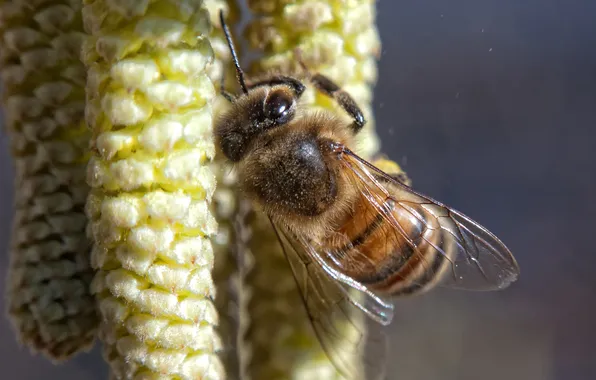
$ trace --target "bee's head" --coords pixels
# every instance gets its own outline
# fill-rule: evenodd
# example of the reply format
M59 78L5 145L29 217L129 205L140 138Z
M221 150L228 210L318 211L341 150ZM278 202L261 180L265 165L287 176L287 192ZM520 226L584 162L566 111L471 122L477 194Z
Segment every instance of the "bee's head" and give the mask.
M285 124L292 120L295 114L297 102L305 89L304 84L298 80L288 76L274 75L266 79L256 82L250 86L246 85L243 72L240 66L222 10L220 13L220 19L236 69L238 81L242 89L243 93L236 98L229 98L233 106L217 120L215 127L216 142L226 157L236 163L243 158L254 138L266 131Z
M294 118L298 99L301 93L297 93L291 86L283 84L276 85L261 85L252 89L247 94L242 95L233 102L229 111L220 116L215 125L216 142L226 157L234 162L240 161L246 153L249 147L256 137L269 130L286 124Z

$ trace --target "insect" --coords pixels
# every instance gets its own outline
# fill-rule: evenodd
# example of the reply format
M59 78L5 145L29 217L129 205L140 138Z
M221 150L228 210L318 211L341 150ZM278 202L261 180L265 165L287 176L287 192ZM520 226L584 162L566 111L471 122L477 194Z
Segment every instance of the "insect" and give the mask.
M253 83L246 83L222 12L220 18L236 68L237 78L243 92L237 95L222 93L231 102L229 110L220 117L215 126L216 143L224 155L237 166L240 186L247 197L269 217L281 243L295 278L311 323L323 347L338 370L346 376L355 371L353 355L362 351L362 337L350 338L341 335L341 324L358 324L358 313L368 316L376 327L387 325L392 321L394 306L388 298L399 295L419 294L436 286L444 286L476 290L504 289L519 276L519 268L508 248L489 231L463 214L411 189L396 177L382 171L350 150L355 136L367 122L356 102L334 82L320 74L307 72L304 81L292 76L274 74ZM349 123L331 111L311 112L300 103L307 84L331 98L352 118ZM372 378L382 376L382 355L377 354L365 363ZM342 339L350 341L339 350L336 343ZM375 339L382 342L383 332Z

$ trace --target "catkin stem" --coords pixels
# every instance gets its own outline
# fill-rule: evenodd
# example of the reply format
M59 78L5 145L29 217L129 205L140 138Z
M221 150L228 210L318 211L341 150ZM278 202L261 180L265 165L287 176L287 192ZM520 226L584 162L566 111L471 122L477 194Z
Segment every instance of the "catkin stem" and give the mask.
M12 237L10 245L11 256L8 278L7 310L20 341L34 351L38 351L53 360L60 361L90 347L96 335L98 321L94 301L89 291L92 273L89 263L89 243L85 235L86 220L83 209L88 190L84 177L89 133L84 123L84 103L85 69L78 55L84 37L81 18L81 3L76 1L47 0L34 2L20 1L1 2L0 7L0 72L2 83L5 126L10 139L15 168L15 200Z
M237 262L239 255L243 255L242 242L242 232L238 231L237 215L239 211L238 193L236 187L236 174L225 157L218 156L214 161L213 167L217 177L217 188L213 197L214 213L219 227L217 235L212 239L215 256L213 275L218 294L216 301L216 306L221 316L220 320L219 331L225 346L222 358L230 379L243 379L241 365L244 348L239 338L243 335L246 315L243 293L244 292L243 275ZM225 81L226 90L232 91L236 84L234 67L231 63L231 55L220 24L219 15L219 10L223 9L227 24L232 28L239 18L239 12L235 0L205 0L205 6L209 12L213 28L210 39L215 55L214 63L207 72L219 93L222 76ZM228 105L228 101L222 97L218 97L214 104L214 120Z
M215 289L211 272L215 261L211 240L217 230L217 223L209 208L215 188L215 176L210 165L215 153L212 137L212 104L216 92L208 73L213 61L213 52L209 39L211 24L203 2L187 0L115 1L85 1L83 16L86 29L91 36L83 48L83 57L88 69L86 118L93 134L91 142L93 154L89 163L87 180L93 189L85 207L90 223L89 233L93 239L92 265L98 270L92 288L98 300L102 321L100 337L104 343L104 354L111 366L112 376L121 379L224 379L226 373L217 353L223 347L216 330L219 316L214 305Z
M261 74L273 71L289 73L299 73L301 69L296 54L299 49L301 58L310 72L318 72L327 76L352 95L363 111L368 121L367 126L360 132L355 150L367 158L378 150L378 140L374 132L374 123L371 104L374 84L376 80L376 60L380 51L380 44L375 23L375 2L371 0L295 0L249 0L249 6L257 17L248 27L245 34L251 46L263 51L265 55L252 66L251 74ZM340 378L312 331L287 263L268 220L261 215L256 215L251 227L254 235L249 249L254 255L255 264L247 278L247 283L252 289L252 297L248 306L252 322L245 338L252 346L252 357L248 368L253 379L265 379ZM303 96L311 111L320 108L336 111L340 115L344 114L335 102L310 88ZM361 373L353 373L353 379L363 378ZM346 336L356 332L345 331ZM336 347L340 353L343 347Z

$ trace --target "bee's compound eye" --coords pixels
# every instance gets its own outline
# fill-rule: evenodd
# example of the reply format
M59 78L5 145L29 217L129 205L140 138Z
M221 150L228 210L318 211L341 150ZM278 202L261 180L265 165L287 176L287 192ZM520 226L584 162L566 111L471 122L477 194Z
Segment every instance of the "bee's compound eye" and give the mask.
M281 90L273 90L267 97L265 101L264 108L265 116L269 119L274 120L278 124L282 124L288 121L292 115L294 111L293 109L294 101L293 97L285 91Z

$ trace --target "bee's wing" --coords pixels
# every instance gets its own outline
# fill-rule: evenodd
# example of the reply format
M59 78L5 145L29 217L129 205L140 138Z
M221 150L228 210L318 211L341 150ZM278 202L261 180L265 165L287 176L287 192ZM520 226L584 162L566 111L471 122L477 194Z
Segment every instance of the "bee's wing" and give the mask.
M388 324L393 316L393 305L385 302L358 284L350 284L350 279L336 279L339 273L329 273L320 263L320 258L307 241L296 237L282 226L276 224L272 221L275 230L293 274L309 319L319 341L327 356L339 373L348 378L382 379L385 375L387 343L385 335L382 329L384 324ZM369 323L369 317L382 323Z
M425 228L430 230L439 228L444 232L441 245L454 247L453 252L445 253L441 247L425 238L425 243L430 246L444 259L450 261L450 268L441 273L438 285L471 290L488 290L503 289L516 280L519 274L518 264L508 249L498 238L485 228L465 215L415 191L382 171L346 148L342 148L339 159L347 168L353 184L359 191L389 222L400 241L404 241L414 252L418 260L425 261L424 255L418 250L417 245L408 238L405 232L411 228L410 223L422 223ZM387 199L392 199L396 205L394 213L383 212L382 206ZM414 209L420 205L432 219L425 221ZM428 276L432 276L434 269L433 263L425 262L425 269ZM395 212L408 216L400 223L395 217ZM389 183L391 190L383 183Z

